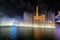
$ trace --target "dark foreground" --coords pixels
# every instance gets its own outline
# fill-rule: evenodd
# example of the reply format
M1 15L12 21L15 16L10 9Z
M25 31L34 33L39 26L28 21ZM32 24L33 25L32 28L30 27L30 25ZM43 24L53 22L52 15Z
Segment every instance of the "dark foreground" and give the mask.
M31 28L27 27L29 28L25 27L24 28L22 27L17 27L13 26L11 27L7 26L9 27L2 27L4 26L0 27L0 40L34 40L34 28ZM40 34L42 34L38 36L40 36L40 40L54 40L54 30L56 29L52 29L40 28Z

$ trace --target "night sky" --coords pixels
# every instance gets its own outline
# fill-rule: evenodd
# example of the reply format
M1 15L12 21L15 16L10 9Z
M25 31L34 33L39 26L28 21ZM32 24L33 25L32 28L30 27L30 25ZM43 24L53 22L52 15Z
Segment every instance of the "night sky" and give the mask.
M56 10L60 10L60 0L46 0L45 2L48 6L48 8L54 8Z
M21 0L0 0L0 13L2 13L10 17L14 17L14 16L23 16L24 11L31 12L32 10L35 11L35 7L38 4L38 1L40 1L40 0L37 1L37 0L23 0L21 1ZM48 9L52 9L53 8L54 10L60 10L59 6L60 7L60 1L57 0L41 0L41 3L43 3L46 4ZM27 2L29 2L31 4L31 8L30 7L27 7L23 5L21 6L21 3L19 3L23 1L23 3L25 3L27 5ZM33 8L32 8L33 7ZM32 9L31 8L32 8Z
M5 0L7 1L1 3L0 6L0 12L4 14L5 15L9 16L10 17L18 16L22 16L23 14L22 15L22 10L19 10L21 9L15 6L17 5L10 1Z

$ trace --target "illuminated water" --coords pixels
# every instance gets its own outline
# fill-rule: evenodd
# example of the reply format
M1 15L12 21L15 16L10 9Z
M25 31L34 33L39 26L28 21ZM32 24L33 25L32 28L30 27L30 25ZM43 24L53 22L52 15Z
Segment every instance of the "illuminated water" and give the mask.
M11 39L15 40L14 39L16 38L17 30L16 26L12 26L11 29Z
M19 39L19 40L32 40L34 32L32 28L26 27L24 29L23 27L16 27L16 26L11 26L11 27L8 26L8 27L1 27L1 34L0 37L1 37L1 40L9 40L9 38L12 40L18 40ZM42 40L44 39L44 40L48 40L51 39L51 40L54 38L52 36L53 36L53 31L54 29L52 29L50 28L50 29L40 28L40 30L43 35L43 36L41 36L42 37ZM45 36L47 35L48 37ZM49 33L47 34L47 33ZM50 36L50 35L52 35ZM10 37L8 38L8 37ZM4 38L6 38L4 39ZM18 38L16 39L16 38ZM45 39L44 38L45 38ZM47 39L46 39L47 38Z
M60 40L60 26L56 28L56 39L59 40Z

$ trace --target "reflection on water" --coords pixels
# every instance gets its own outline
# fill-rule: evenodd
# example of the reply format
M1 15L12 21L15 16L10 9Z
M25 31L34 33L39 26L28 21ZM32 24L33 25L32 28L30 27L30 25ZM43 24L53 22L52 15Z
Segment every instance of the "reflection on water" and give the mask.
M5 27L7 26L2 27L4 26L0 27L1 31L0 32L0 39L3 40L31 40L32 34L32 28L28 28L30 27L26 28L13 26L9 26Z
M57 29L56 27L56 39L59 40L60 40L60 25Z
M16 37L17 30L16 26L12 26L11 29L11 39L15 39Z
M15 40L19 40L17 39L22 40L33 40L34 35L33 37L34 33L34 27L33 29L28 27L22 28L24 27L19 27L14 26L10 27L2 27L0 28L1 30L0 34L1 32L0 39L3 40L11 40L9 39L13 40L11 39ZM38 36L42 37L41 38L41 40L53 40L53 33L54 29L50 29L40 28L39 31L40 29L40 34L43 34Z

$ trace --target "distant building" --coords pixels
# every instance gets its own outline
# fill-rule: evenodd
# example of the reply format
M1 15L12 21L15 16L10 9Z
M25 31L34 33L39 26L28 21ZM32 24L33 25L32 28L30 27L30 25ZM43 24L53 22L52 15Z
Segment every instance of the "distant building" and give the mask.
M24 12L24 16L23 14L24 18L24 22L28 23L32 23L33 17L33 13Z
M33 21L34 19L34 23L43 23L45 20L45 15L40 15L39 17L38 10L38 5L36 8L36 17L35 15Z

